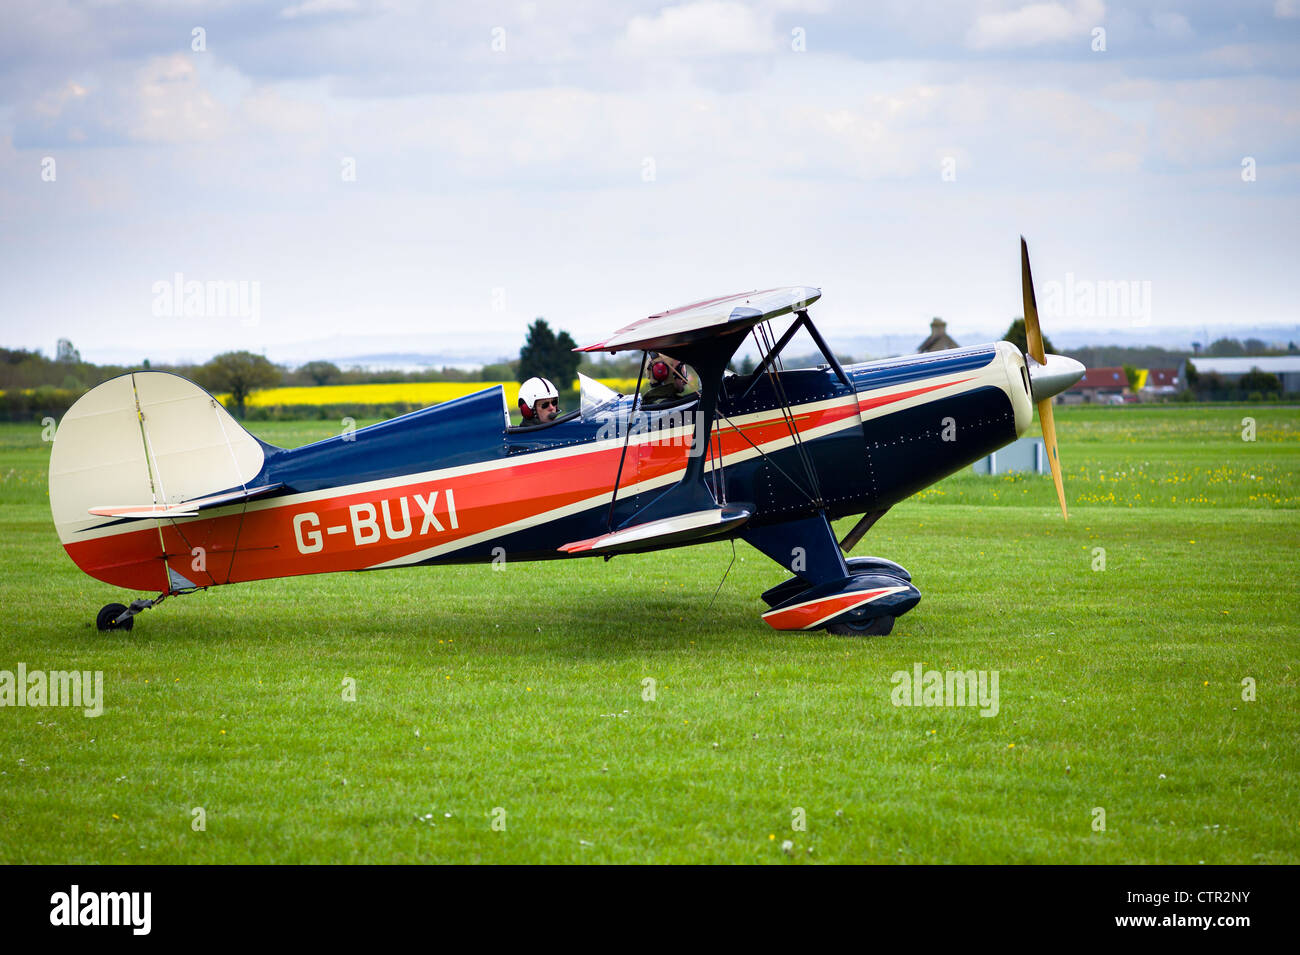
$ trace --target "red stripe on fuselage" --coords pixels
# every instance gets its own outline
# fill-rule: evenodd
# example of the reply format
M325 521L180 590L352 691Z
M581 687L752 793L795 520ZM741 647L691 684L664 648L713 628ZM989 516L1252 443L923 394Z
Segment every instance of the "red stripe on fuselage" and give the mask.
M974 376L953 381L924 387L902 392L883 396L859 398L859 409L866 410L890 404L913 397L935 391L939 389L965 383L974 380Z

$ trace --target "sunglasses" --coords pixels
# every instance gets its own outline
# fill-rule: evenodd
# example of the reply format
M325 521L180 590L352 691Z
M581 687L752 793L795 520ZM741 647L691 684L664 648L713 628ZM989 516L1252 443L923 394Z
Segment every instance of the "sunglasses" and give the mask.
M537 408L552 407L558 407L558 399L542 399L535 403Z

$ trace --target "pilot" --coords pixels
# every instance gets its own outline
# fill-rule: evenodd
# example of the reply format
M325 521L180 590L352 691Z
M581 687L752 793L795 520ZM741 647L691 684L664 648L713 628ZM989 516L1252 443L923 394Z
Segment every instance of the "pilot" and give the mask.
M522 384L519 391L518 404L524 428L550 423L557 417L559 410L558 391L552 382L542 377L532 377Z
M648 372L655 383L643 393L642 400L644 404L669 401L683 396L689 382L685 367L681 362L661 354L651 354Z

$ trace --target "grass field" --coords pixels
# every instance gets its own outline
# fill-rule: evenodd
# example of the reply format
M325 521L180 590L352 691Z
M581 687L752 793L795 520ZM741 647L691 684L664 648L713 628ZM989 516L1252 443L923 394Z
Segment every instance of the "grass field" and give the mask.
M126 595L82 575L60 549L48 515L40 426L0 425L4 633L0 668L103 670L104 715L89 719L74 709L0 708L0 862L856 862L1293 863L1300 860L1300 634L1296 552L1300 494L1300 408L1170 406L1058 410L1071 521L1062 522L1049 477L984 478L963 472L893 509L857 548L907 565L924 598L885 638L776 633L759 621L759 593L785 573L744 544L711 609L709 602L733 554L728 543L620 559L329 576L234 586L177 599L143 615L132 633L98 634L91 622L98 607ZM894 707L891 675L914 667L998 671L1000 710L991 718L970 707ZM327 436L329 423L254 425L264 439L288 446ZM1256 441L1242 440L1244 416L1256 419ZM355 680L356 702L343 700L344 680ZM205 810L206 831L192 829L196 807Z

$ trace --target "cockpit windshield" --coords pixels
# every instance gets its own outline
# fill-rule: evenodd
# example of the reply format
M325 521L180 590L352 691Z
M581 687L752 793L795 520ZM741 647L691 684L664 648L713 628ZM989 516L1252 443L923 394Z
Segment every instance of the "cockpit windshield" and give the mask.
M579 373L581 420L586 421L597 420L609 414L624 396L598 381Z

